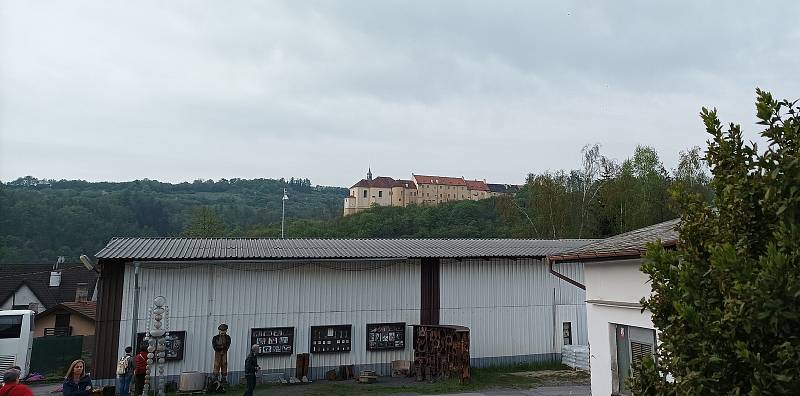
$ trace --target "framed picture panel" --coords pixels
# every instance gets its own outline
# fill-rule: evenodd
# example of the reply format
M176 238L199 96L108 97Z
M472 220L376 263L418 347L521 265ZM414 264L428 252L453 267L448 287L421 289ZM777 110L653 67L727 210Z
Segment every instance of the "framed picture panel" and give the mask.
M406 323L402 322L396 323L375 323L366 325L366 350L385 350L404 349L405 345Z
M345 325L311 326L311 340L310 351L313 353L334 353L349 352L352 348L352 325L348 324Z
M290 355L294 353L294 327L269 327L267 328L252 328L250 333L251 339L251 345L260 345L256 354L261 356L266 355Z

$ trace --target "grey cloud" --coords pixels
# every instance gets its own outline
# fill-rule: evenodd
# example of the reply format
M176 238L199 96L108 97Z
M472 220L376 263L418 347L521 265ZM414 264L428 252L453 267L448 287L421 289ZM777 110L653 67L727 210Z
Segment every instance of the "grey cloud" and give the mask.
M602 142L605 154L624 159L638 142L656 147L669 167L674 164L678 151L705 141L697 113L702 105L718 106L727 121L742 122L753 137L753 91L756 86L774 90L777 97L798 95L800 83L790 78L800 65L796 49L800 44L800 5L789 1L779 8L742 3L723 7L711 3L569 2L542 4L531 2L302 2L38 3L11 0L0 5L0 179L7 180L25 174L54 177L120 180L145 177L178 181L202 177L277 177L302 174L321 184L349 185L360 177L366 165L392 176L408 176L411 172L448 174L519 183L527 172L577 166L581 145ZM93 158L108 165L101 169L81 163L58 163L51 158L58 148L87 150Z

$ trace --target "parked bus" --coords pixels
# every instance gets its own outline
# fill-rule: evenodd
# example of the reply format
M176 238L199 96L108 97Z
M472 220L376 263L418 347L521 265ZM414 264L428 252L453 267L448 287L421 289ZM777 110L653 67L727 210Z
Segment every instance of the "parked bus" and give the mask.
M21 376L23 378L28 375L29 371L34 328L34 312L30 310L0 310L0 373L4 372L14 366L18 366L22 369ZM2 377L0 374L0 381L2 381Z

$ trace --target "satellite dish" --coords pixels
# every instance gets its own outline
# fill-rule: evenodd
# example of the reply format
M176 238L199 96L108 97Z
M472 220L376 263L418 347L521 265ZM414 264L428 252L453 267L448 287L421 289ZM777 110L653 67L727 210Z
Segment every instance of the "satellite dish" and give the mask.
M84 255L81 255L80 258L81 261L86 268L93 271L98 272L95 266L91 261L88 256Z

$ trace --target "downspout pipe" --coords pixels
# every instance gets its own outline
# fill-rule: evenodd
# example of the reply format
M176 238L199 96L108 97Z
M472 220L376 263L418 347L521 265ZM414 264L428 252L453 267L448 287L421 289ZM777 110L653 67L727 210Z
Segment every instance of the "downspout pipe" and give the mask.
M548 266L550 274L551 274L583 290L587 290L586 289L585 285L558 272L554 268L554 261L552 261L547 257L545 257L545 262Z

